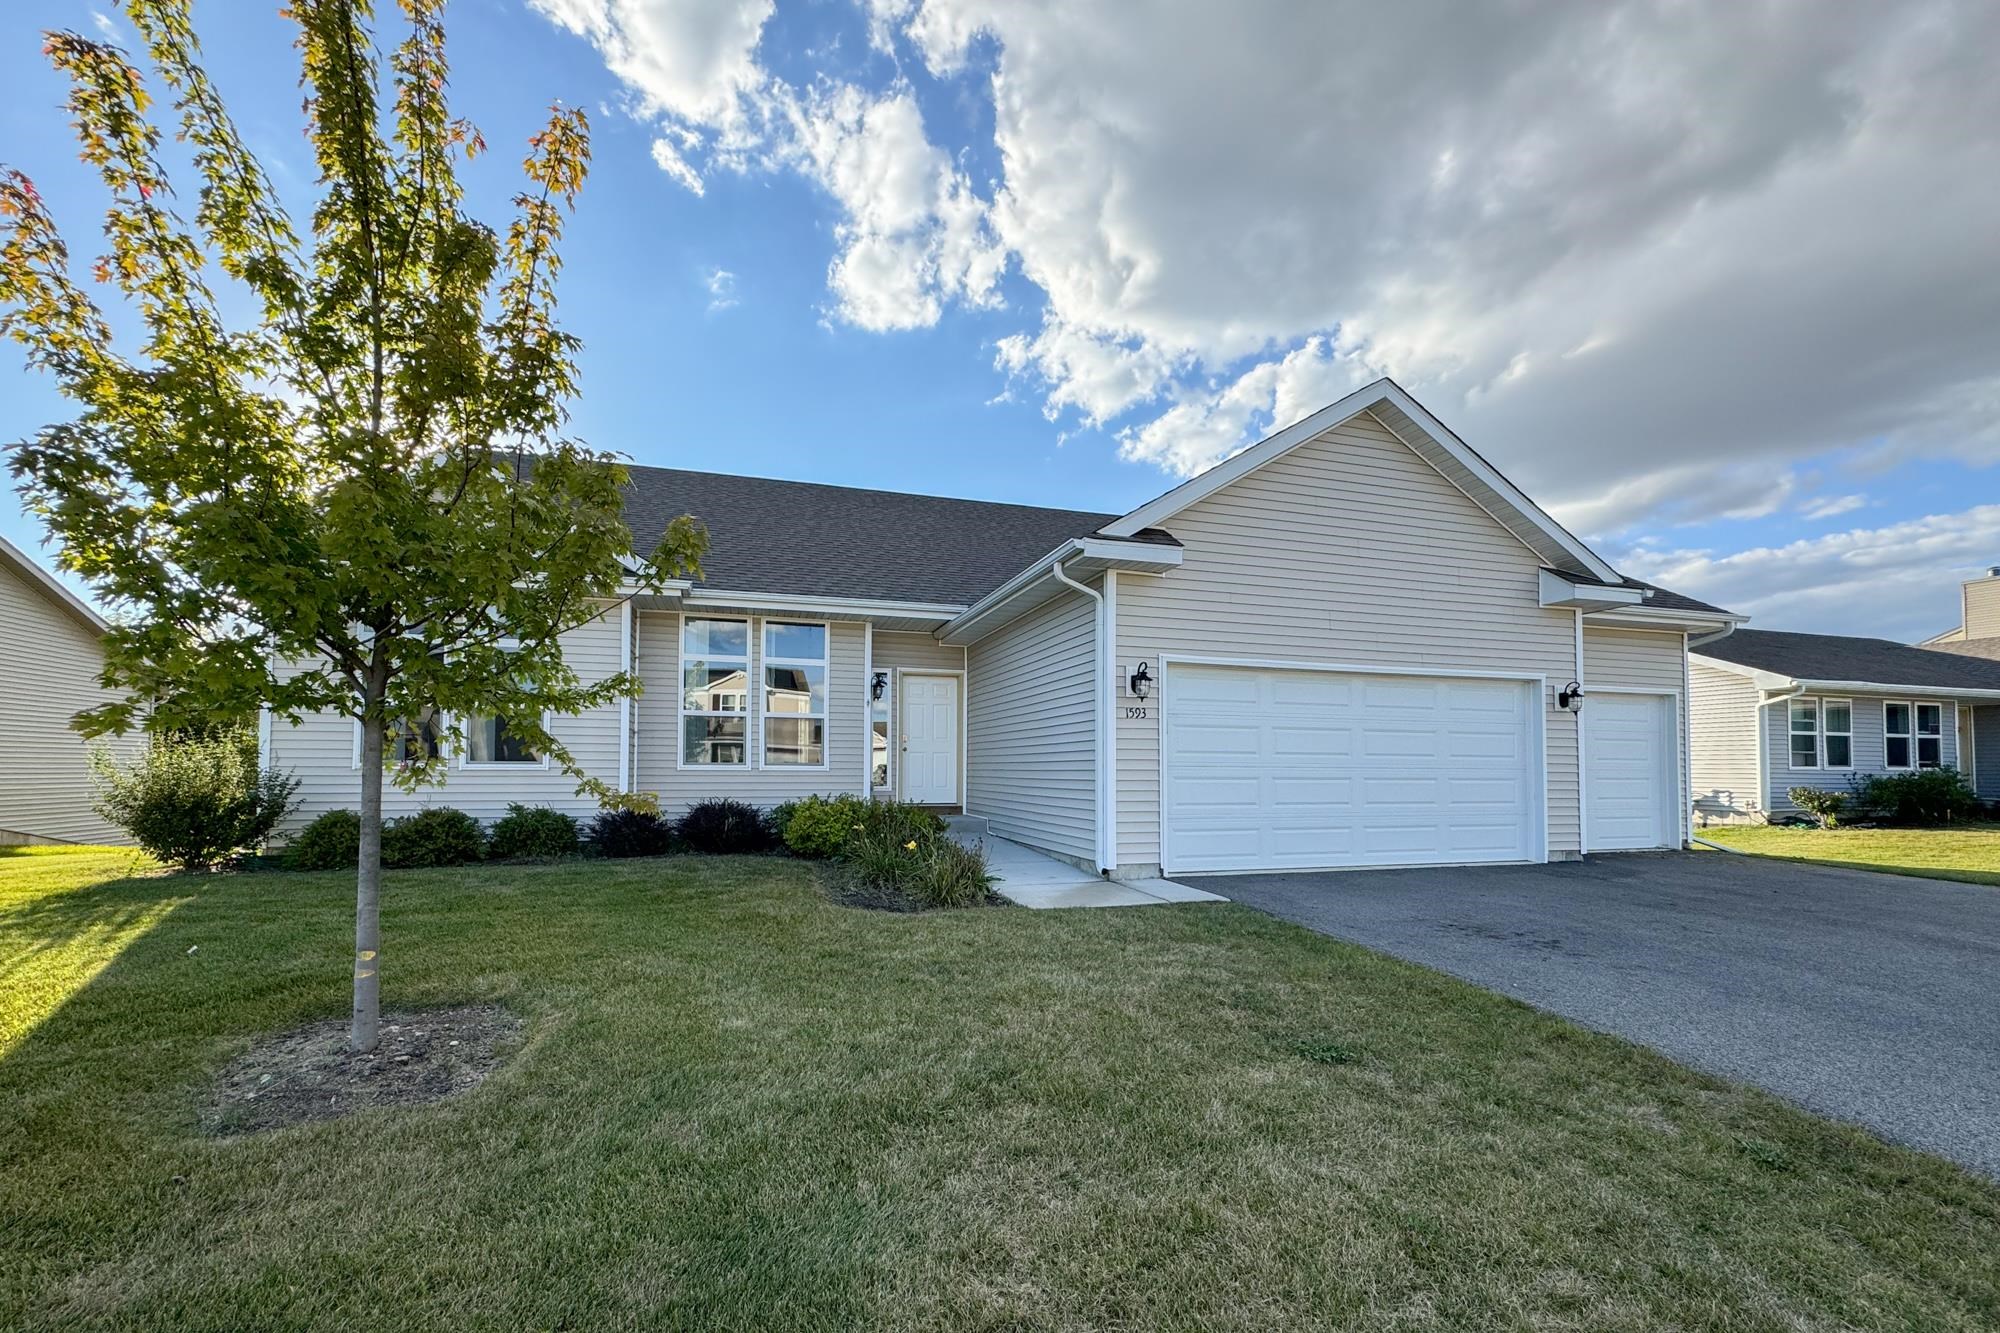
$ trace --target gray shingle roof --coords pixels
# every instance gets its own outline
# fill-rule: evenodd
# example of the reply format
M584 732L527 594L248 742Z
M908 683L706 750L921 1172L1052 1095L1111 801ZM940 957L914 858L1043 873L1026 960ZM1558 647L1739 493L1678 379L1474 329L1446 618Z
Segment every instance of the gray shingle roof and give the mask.
M631 465L625 516L642 551L650 547L673 518L690 513L705 523L712 539L701 585L719 590L967 605L1070 539L1089 536L1119 515L1036 507ZM1139 540L1174 544L1168 535L1150 529Z
M1698 654L1801 680L1841 681L1949 689L2000 689L2000 662L1919 648L1884 639L1741 629L1727 637L1693 648Z
M1926 650L1942 652L1996 661L2000 661L2000 637L1987 637L1978 639L1946 641L1926 645Z

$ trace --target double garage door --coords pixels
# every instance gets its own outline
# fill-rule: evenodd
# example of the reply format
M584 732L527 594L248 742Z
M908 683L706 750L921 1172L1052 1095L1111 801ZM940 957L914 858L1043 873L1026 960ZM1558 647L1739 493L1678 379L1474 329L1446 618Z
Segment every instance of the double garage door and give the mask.
M1163 692L1163 862L1168 873L1530 861L1543 858L1545 846L1539 686L1522 680L1174 664L1167 669ZM1678 842L1672 697L1604 692L1589 696L1583 713L1588 760L1585 822L1592 851L1668 846Z
M1174 664L1164 680L1163 860L1168 873L1539 860L1544 853L1538 688L1528 681Z

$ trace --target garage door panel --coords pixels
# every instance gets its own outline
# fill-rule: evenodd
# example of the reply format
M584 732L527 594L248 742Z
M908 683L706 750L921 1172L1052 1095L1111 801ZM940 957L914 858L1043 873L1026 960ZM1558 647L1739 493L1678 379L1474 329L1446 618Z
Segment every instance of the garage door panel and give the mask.
M1673 762L1672 701L1670 696L1603 692L1589 695L1583 715L1587 764L1585 802L1588 850L1633 850L1677 845L1676 767Z
M1172 666L1164 688L1167 852L1170 870L1272 869L1534 859L1538 842L1539 768L1531 748L1533 695L1521 682L1271 669Z

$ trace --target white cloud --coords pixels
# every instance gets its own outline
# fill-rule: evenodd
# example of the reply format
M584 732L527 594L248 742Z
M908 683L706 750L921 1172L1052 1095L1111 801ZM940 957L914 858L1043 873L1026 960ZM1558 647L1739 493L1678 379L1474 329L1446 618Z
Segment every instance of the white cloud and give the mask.
M1864 507L1868 502L1864 496L1856 494L1822 497L1803 503L1799 511L1803 517L1813 520L1822 520L1846 514Z
M711 313L715 313L732 308L739 303L736 293L736 274L716 266L703 275L703 284L709 295L707 310Z
M1860 528L1722 555L1706 550L1662 550L1642 545L1618 554L1619 567L1628 573L1752 616L1754 625L1764 628L1868 635L1914 642L1958 623L1960 582L1991 564L2000 550L2000 503L1951 514L1932 515L1875 528Z
M102 11L92 10L91 17L93 25L106 40L118 40L121 35L119 28L115 20Z

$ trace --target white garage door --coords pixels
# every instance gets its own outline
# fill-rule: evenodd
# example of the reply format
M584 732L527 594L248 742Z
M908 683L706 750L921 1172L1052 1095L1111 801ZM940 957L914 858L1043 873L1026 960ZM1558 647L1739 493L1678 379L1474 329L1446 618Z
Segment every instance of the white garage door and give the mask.
M1535 749L1533 685L1520 681L1178 665L1168 667L1164 684L1163 859L1168 873L1532 860L1542 856L1540 767Z
M1669 695L1600 693L1587 694L1583 712L1586 752L1586 849L1592 851L1654 848L1676 844L1677 800L1670 799L1676 783L1673 759L1672 700Z

